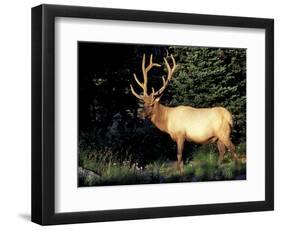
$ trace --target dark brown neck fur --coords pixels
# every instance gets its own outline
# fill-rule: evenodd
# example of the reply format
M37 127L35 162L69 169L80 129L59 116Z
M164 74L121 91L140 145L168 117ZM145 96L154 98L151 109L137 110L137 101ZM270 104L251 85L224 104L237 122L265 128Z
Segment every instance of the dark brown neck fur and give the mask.
M165 106L160 104L161 103L156 102L153 108L153 112L151 117L150 119L153 124L159 129L162 131L167 132L168 132L167 127L167 111L168 107Z

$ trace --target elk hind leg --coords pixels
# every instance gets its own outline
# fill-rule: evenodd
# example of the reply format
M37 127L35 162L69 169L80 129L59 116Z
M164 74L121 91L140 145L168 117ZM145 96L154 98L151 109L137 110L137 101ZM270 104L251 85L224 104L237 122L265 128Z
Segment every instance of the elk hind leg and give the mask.
M236 150L235 146L231 141L229 138L228 140L226 140L223 142L224 144L231 153L232 155L232 159L235 161L239 160L238 159L236 152Z
M217 145L219 152L219 157L218 164L221 164L223 160L226 149L224 143L219 140L217 141Z
M238 157L236 152L236 148L234 144L229 140L229 144L228 149L231 151L232 157L233 160L236 161L238 160Z

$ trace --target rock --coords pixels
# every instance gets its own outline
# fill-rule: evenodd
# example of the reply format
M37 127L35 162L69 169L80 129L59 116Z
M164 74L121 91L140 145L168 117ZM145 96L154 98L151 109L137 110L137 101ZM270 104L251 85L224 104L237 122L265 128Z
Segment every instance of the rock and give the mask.
M90 181L96 180L100 178L101 176L98 174L90 170L85 169L81 167L78 167L78 172L79 180Z

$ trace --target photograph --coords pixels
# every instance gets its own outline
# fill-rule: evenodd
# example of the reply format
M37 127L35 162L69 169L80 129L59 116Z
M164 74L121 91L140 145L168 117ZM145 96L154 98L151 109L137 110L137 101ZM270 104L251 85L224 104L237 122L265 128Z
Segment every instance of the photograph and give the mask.
M78 71L77 75L78 89L78 160L77 165L78 187L97 186L197 182L235 180L246 180L246 79L247 73L246 60L247 48L182 46L174 45L130 44L83 41L77 41Z

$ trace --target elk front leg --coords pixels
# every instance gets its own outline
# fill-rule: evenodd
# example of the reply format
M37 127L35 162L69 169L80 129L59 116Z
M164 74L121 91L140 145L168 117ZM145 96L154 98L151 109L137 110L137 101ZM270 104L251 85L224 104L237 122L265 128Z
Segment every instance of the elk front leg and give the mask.
M179 171L180 169L180 172L183 172L183 161L182 156L184 144L184 139L178 139L177 142L177 167Z

